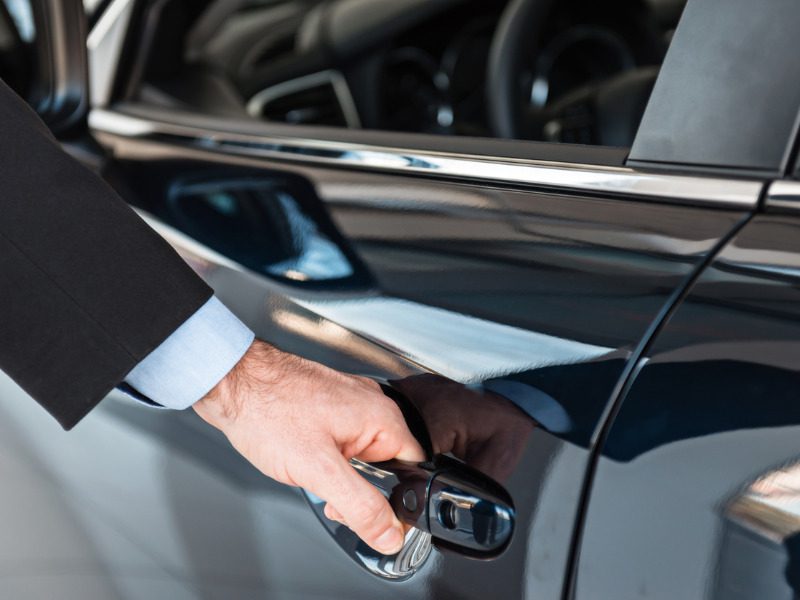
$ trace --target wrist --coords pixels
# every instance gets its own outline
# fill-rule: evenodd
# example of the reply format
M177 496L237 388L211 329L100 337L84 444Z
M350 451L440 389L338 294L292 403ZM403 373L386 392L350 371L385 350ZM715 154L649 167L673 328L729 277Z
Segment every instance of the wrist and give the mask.
M252 386L254 378L262 381L266 379L273 379L272 372L280 359L281 351L263 341L256 339L237 363L205 396L192 405L195 412L209 424L223 431L238 418L242 411L242 403L247 394L246 390Z

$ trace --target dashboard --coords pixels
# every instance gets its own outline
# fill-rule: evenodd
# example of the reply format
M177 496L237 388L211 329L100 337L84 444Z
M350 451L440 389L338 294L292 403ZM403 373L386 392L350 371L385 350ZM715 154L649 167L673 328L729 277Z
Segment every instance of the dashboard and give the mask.
M393 41L383 54L378 83L380 90L377 127L381 129L457 135L492 136L487 113L487 98L494 90L486 88L490 49L503 5L496 3L489 10L483 2L475 11L453 11L428 22ZM647 5L640 2L573 2L560 3L550 14L542 36L542 44L523 57L518 83L521 100L536 111L555 104L580 88L606 80L640 67L660 65L667 48L672 28L661 24L650 11Z

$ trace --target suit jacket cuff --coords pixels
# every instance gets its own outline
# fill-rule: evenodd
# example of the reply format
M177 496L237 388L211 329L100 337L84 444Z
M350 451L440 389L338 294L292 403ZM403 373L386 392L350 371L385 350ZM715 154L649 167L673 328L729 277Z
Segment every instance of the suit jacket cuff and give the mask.
M206 395L238 362L254 340L254 333L215 297L212 297L162 343L139 363L125 378L125 383L147 399L166 408L185 409Z

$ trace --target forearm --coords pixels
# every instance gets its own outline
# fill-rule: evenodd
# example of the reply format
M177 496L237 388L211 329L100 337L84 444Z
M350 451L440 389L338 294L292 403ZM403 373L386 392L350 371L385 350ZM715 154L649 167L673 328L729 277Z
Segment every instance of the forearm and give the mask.
M0 199L0 314L0 367L69 429L96 405L126 374L204 304L213 292L186 264L173 249L131 210L106 183L66 154L25 102L0 81L0 153L0 177L4 187Z

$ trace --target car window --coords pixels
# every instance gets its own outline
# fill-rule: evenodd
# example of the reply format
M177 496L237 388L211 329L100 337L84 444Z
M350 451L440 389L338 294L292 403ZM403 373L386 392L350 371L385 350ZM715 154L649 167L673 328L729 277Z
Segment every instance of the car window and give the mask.
M529 0L498 1L474 0L406 1L364 0L252 0L226 1L168 0L160 14L133 95L152 104L199 110L208 114L248 116L262 121L455 136L492 137L630 147L685 0L621 0L617 2Z

